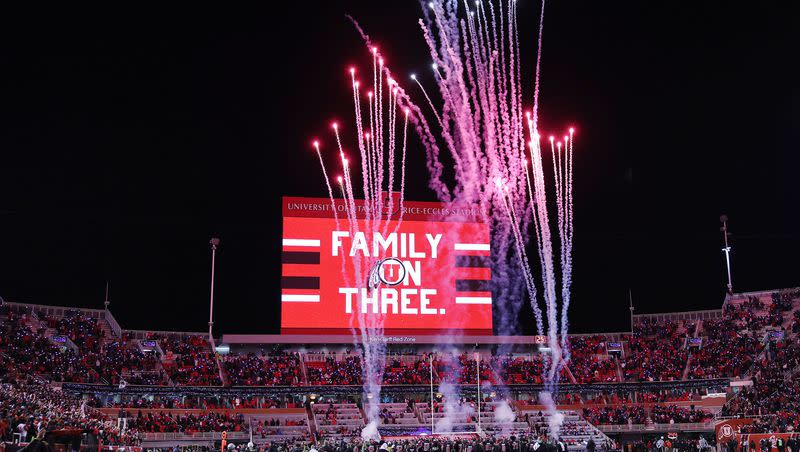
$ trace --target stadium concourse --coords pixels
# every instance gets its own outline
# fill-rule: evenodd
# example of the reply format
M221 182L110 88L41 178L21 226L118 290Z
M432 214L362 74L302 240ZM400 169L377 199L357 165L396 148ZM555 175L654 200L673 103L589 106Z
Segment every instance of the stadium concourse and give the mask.
M187 445L218 447L224 433L228 441L276 451L313 443L330 451L358 447L364 420L360 355L346 339L337 344L325 336L314 342L306 336L227 336L209 339L208 334L123 330L109 311L3 302L0 308L0 437L12 451L12 442L28 442L41 432L72 432L86 443L105 447ZM714 423L720 418L743 417L751 420L740 429L742 433L796 432L800 424L800 385L795 377L800 373L800 288L728 295L719 310L636 315L632 333L607 333L569 336L571 355L561 374L557 404L564 418L560 437L569 449L642 447L669 435L673 448L696 448L699 441L715 442ZM458 450L478 437L524 452L548 435L547 413L537 398L542 382L542 352L527 338L517 338L508 355L495 352L499 337L489 336L458 351L438 344L436 338L419 336L388 344L379 432L398 449L418 449L418 441L434 441L435 448ZM460 399L448 401L438 390L442 381L458 385ZM446 431L460 439L430 438L431 430L441 432L447 417Z

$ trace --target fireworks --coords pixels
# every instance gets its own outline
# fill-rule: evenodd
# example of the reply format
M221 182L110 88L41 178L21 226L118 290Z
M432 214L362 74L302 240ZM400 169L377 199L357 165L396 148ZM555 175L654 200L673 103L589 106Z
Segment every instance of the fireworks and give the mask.
M423 9L419 25L430 53L433 82L442 100L438 107L425 88L428 78L413 73L409 76L427 106L422 110L391 73L383 56L353 19L354 24L365 39L372 60L371 87L364 93L355 67L349 68L354 108L354 138L360 159L363 208L357 211L351 170L343 146L338 123L332 125L342 165L342 175L337 180L352 236L387 231L394 200L390 195L396 188L397 154L400 150L399 180L400 225L405 187L405 162L409 121L417 133L426 152L430 186L443 203L486 206L485 219L492 229L492 292L500 317L496 332L509 335L518 332L517 317L525 292L533 311L538 334L546 334L553 353L546 361L545 376L547 395L542 399L551 400L564 360L568 359L567 334L571 283L573 231L572 190L574 128L561 140L549 139L554 183L554 216L558 244L552 238L544 159L538 124L539 81L544 10L543 2L540 16L536 67L531 110L523 114L523 93L516 2L476 2L473 6L453 0L435 0ZM382 340L382 317L354 314L354 327L360 330L360 344L364 353L364 390L368 425L361 436L377 434L377 407L384 364L385 346ZM366 278L379 255L370 257L352 256L354 287L367 288ZM538 272L531 267L527 249L532 229L539 261ZM324 164L322 169L333 207L335 202ZM447 164L440 156L442 145L448 154ZM557 437L559 425L553 425L550 432ZM319 144L313 144L323 164ZM428 114L436 120L432 126L427 120ZM389 208L382 209L385 198ZM401 121L402 134L397 133Z

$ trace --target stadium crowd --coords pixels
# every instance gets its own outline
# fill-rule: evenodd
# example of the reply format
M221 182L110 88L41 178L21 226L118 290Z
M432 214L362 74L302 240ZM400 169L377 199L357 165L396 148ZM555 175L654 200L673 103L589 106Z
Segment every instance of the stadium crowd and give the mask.
M137 445L142 441L137 429L129 429L123 433L112 420L89 407L80 399L52 388L49 382L32 377L15 379L10 382L0 383L0 439L7 441L17 439L23 442L29 441L41 434L67 429L76 429L92 437L95 443L99 441L107 445Z
M600 407L583 408L583 415L586 420L595 425L601 425L605 424L610 425L641 424L645 424L647 420L647 415L643 406L630 406L608 407L604 406Z
M236 386L298 386L302 380L302 370L301 359L298 353L274 353L266 354L263 350L260 356L254 353L240 354L230 354L223 359L223 367L228 377L229 383Z
M620 366L625 381L669 381L681 379L686 365L688 355L684 345L688 330L694 329L695 325L685 325L680 322L666 320L658 322L649 318L645 318L635 325L633 334L624 336L630 353L621 361Z
M569 338L570 352L569 368L577 383L581 384L597 382L618 382L617 367L616 359L610 358L607 353L606 346L607 339L601 335L595 335L593 336L585 336L573 337Z
M139 411L135 416L128 418L128 428L132 428L141 432L156 433L179 433L192 434L198 432L209 432L228 431L232 432L247 431L248 426L244 414L228 414L211 411L199 414L174 414L170 412L146 413Z
M196 334L148 333L145 338L157 342L159 351L146 350L130 332L115 336L101 320L77 310L66 310L59 316L1 305L0 310L0 379L5 381L0 392L0 434L6 439L16 433L30 438L40 432L65 426L82 428L109 444L136 444L146 432L246 431L249 427L241 414L204 413L178 414L158 410L198 408L262 408L287 405L286 401L265 397L182 397L177 392L182 386L246 386L361 385L363 365L360 354L352 351L338 354L283 351L231 353L225 357L214 353L207 338ZM634 332L617 339L624 345L621 359L608 352L606 335L578 336L569 338L570 355L560 381L590 384L625 381L669 381L752 376L754 385L743 389L724 406L722 415L760 417L746 432L783 432L800 430L800 344L796 338L800 330L800 291L774 292L771 301L755 297L727 303L720 317L696 322L643 319L635 324ZM482 351L479 362L473 353L433 354L433 370L427 353L388 356L382 383L390 385L426 385L431 382L454 381L464 384L542 384L542 355L526 353L495 355ZM670 402L695 400L702 395L685 382L665 390L569 391L558 394L558 403L582 405L582 415L593 424L695 423L710 420L709 412L679 406ZM176 392L153 396L80 399L52 388L50 382L102 383L123 389L129 384L174 385ZM128 411L128 430L123 434L110 419L92 407L117 407ZM254 433L265 437L282 432L285 426L266 421L254 425ZM396 415L388 410L382 414L385 424L392 424ZM342 424L340 433L352 434L357 430ZM690 343L689 338L702 338L699 343Z

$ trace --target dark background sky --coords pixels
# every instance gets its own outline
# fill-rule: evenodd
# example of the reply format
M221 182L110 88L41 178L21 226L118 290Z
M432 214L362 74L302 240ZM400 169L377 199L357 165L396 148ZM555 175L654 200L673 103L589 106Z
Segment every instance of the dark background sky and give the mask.
M0 67L0 295L9 300L102 308L104 281L111 281L112 310L123 327L201 331L207 327L209 236L220 235L216 307L217 332L276 332L279 326L280 196L287 195L325 196L325 188L308 140L319 135L329 144L328 125L332 118L351 124L347 66L369 64L367 51L344 14L353 14L382 49L394 73L428 76L429 60L416 21L421 11L415 2L281 2L268 10L219 10L81 12L72 10L46 18L38 11L3 13ZM571 313L572 331L618 331L628 329L627 292L631 287L638 312L719 308L725 291L718 215L728 213L733 234L734 287L741 291L800 285L798 207L800 203L797 40L798 19L789 3L669 2L577 2L549 2L545 16L541 106L542 130L559 131L576 124L574 295ZM539 3L521 0L519 12L526 77L533 66ZM411 140L409 199L432 200L419 144Z

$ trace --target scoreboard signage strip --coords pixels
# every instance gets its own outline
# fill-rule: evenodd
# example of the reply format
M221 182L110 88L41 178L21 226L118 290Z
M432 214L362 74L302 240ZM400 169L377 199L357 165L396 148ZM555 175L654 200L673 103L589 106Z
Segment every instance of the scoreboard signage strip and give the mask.
M438 202L426 202L403 200L403 221L425 221L475 223L484 223L484 219L488 216L484 208L478 205L449 205ZM347 218L345 201L339 198L333 199L333 207L331 198L283 197L283 217L302 218L334 218L334 208L340 221ZM382 216L388 215L390 219L397 220L400 216L400 208L399 197L395 192L392 212L383 211ZM365 219L366 209L363 200L355 200L356 214L357 219Z
M456 243L453 248L458 251L490 251L490 244L486 243L487 244L479 243L477 244L473 243Z
M283 251L281 257L282 263L287 264L320 264L320 253L318 252L285 251Z
M282 246L287 247L301 247L320 248L321 241L317 239L298 239L284 238L282 241Z
M461 267L455 269L455 275L458 280L491 280L491 268L475 267Z
M457 304L465 304L486 305L492 305L492 297L456 297L455 302Z
M491 267L491 262L489 257L485 256L472 256L457 255L455 258L455 263L456 267L482 267L487 268Z
M486 280L472 279L467 279L463 280L459 279L460 280L456 280L456 291L463 292L461 291L474 292L485 292L490 291L490 281Z
M320 277L304 276L282 276L281 281L281 289L313 289L318 290L320 287Z
M320 302L320 294L311 295L313 294L281 294L281 302L295 302L299 303L301 302L316 303Z
M321 273L321 266L312 264L285 264L285 262L282 266L282 275L291 276L306 276L319 277Z
M302 295L319 295L321 291L312 289L295 289L283 288L281 290L281 294Z

